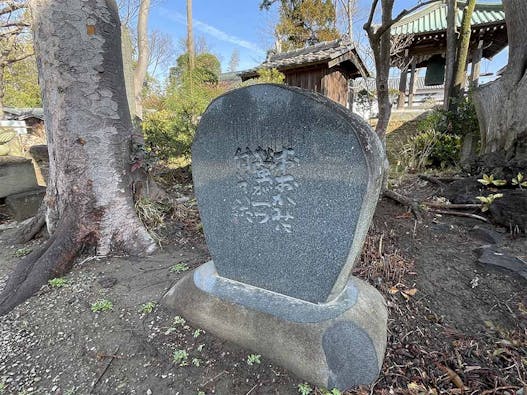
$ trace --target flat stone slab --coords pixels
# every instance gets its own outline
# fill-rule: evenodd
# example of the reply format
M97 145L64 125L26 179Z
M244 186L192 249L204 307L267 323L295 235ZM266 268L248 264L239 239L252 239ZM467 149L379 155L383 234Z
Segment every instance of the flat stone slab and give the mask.
M523 278L527 279L527 263L520 259L516 257L507 254L500 251L497 251L492 248L482 248L478 250L479 256L478 263L500 269L503 269L514 272L518 274Z
M340 293L345 287L354 264L360 253L378 198L383 175L384 155L379 139L362 119L325 97L299 89L278 85L263 84L235 90L216 99L203 115L192 148L192 167L195 190L208 247L218 272L223 277L313 303L323 303Z
M477 225L472 228L469 233L470 236L475 239L483 242L489 244L500 244L503 240L503 234L499 233L493 229L490 229L486 227L479 226Z
M38 186L32 161L28 159L19 157L5 156L7 157L0 157L0 198L4 198L8 196L27 191L37 188Z

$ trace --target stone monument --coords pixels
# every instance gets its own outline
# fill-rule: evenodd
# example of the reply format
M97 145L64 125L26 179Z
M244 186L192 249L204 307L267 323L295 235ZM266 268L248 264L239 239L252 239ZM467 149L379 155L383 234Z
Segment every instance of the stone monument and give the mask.
M239 89L217 98L203 115L192 146L192 167L195 190L207 243L213 259L182 279L165 295L164 302L198 326L271 359L306 380L323 387L344 389L373 382L379 374L386 346L387 312L383 298L371 285L349 275L358 258L376 206L382 182L385 158L381 142L366 123L343 107L316 93L280 85L263 84Z

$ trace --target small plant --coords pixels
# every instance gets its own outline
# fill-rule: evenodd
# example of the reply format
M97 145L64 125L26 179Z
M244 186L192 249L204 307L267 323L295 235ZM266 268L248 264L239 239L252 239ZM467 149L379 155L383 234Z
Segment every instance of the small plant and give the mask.
M67 280L64 278L54 278L50 280L49 279L48 284L53 288L59 288L63 287L67 284Z
M109 311L113 309L113 303L110 301L105 299L101 299L94 302L91 306L92 313L93 312L104 312Z
M8 143L15 138L16 134L16 132L12 129L5 131L2 129L0 129L0 156L4 156L8 155L10 151L10 147L6 144Z
M185 319L180 316L176 316L174 319L174 320L173 324L176 325L185 325L186 321Z
M202 391L198 391L197 395L206 395L206 393Z
M184 272L189 270L189 266L187 264L183 263L178 263L176 264L175 264L171 267L170 272L177 273L179 273Z
M179 366L186 366L188 363L188 355L187 351L182 349L179 349L173 352L173 361L175 364L179 364Z
M487 176L489 175L483 174L483 178L482 179L478 179L478 182L486 186L492 185L497 186L503 186L507 184L507 181L502 179L495 179L493 175Z
M202 344L198 346L197 349L198 352L202 352L205 345L203 344Z
M16 258L17 257L23 257L31 253L32 251L33 250L27 247L25 247L23 248L17 249L14 254Z
M199 367L201 364L201 360L198 358L193 358L192 361L192 365L197 366L195 367Z
M512 179L512 185L519 186L520 188L527 187L527 180L524 181L524 177L523 173L518 173L516 177Z
M5 383L2 381L0 381L0 394L4 394L6 387Z
M139 312L143 314L148 314L152 313L152 312L156 306L156 303L154 302L149 302L142 305L140 310Z
M485 196L477 196L476 198L483 203L481 209L482 213L488 211L491 205L496 199L501 198L505 195L500 193L498 194L492 194Z
M247 358L247 364L251 366L255 364L260 364L261 362L260 357L261 359L261 355L257 354L250 354Z
M312 388L306 383L303 383L298 385L298 392L302 395L308 395L312 392Z
M196 329L193 334L193 337L196 338L200 336L203 332L203 330L201 329Z

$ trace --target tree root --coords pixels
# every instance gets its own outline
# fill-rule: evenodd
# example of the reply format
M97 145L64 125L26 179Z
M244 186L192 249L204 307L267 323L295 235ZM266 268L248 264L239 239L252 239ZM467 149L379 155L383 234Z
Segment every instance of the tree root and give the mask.
M389 189L385 189L383 193L384 196L399 203L400 204L409 208L417 220L420 221L422 220L422 215L423 211L420 206L418 201L407 197Z
M475 219L480 220L484 222L489 223L490 221L486 218L476 214L468 213L457 211L447 210L431 209L431 211L432 211L439 214L457 216L466 217Z
M467 217L480 220L489 223L488 219L480 215L458 211L453 211L456 210L479 209L483 206L480 204L457 204L441 203L421 201L404 196L392 190L386 189L383 193L384 196L399 203L400 204L409 208L417 220L421 220L423 212L427 210L440 214Z
M16 242L20 244L24 244L32 240L44 229L46 224L45 213L45 206L46 205L42 204L39 209L37 215L34 217L18 231L15 237Z
M56 231L44 245L30 254L21 261L10 275L7 283L4 289L0 295L0 316L4 315L36 293L49 279L60 276L67 272L72 266L76 255L86 246L89 241L90 237L85 237L79 241L79 232L74 220L71 220L65 220L60 223Z

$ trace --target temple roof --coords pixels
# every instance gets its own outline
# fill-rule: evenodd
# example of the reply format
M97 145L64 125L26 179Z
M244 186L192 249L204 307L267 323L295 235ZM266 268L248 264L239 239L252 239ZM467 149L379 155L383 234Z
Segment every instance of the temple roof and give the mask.
M275 68L281 71L325 63L331 68L341 63L350 62L365 76L369 75L365 66L359 56L354 45L346 38L323 42L300 49L274 54L270 54L266 60L261 65L254 69L248 70L241 73L243 79L250 75L256 74L257 69L264 68Z
M392 35L402 35L415 34L417 35L445 31L447 27L447 3L443 0L439 0L436 2L428 5L402 18L400 21L393 25L391 31ZM502 1L490 3L477 2L472 18L472 28L505 23L505 16ZM456 21L457 25L461 25L463 9L466 4L466 1L458 1L458 5Z

